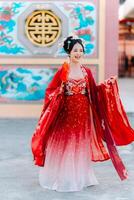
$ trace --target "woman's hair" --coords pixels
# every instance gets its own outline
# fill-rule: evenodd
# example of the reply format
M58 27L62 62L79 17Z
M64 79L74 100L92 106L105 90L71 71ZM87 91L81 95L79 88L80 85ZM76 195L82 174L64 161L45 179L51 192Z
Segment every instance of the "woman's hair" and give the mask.
M66 53L69 54L70 54L71 50L72 50L74 45L77 43L78 43L82 46L83 50L84 53L85 51L84 46L82 40L79 38L75 38L77 39L73 38L73 36L70 36L65 39L63 47Z

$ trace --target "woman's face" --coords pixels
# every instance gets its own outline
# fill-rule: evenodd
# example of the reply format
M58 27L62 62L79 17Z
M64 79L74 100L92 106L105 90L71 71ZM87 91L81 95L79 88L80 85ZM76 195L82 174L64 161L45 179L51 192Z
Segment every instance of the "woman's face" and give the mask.
M83 49L81 45L82 44L76 43L73 47L70 53L70 60L75 63L79 63L81 60L83 56L84 52L83 53Z

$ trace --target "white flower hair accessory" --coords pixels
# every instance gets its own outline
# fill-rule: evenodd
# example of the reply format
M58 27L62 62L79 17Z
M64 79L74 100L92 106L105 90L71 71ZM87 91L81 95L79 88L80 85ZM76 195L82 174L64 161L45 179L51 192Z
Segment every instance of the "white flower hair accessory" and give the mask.
M58 48L59 48L63 47L64 43L64 42L66 39L66 37L62 38L62 39L58 44Z
M85 47L86 43L85 40L83 38L79 38L82 40L82 43Z
M72 39L80 39L76 34L72 34Z
M72 34L72 38L73 37L72 39L79 39L81 40L84 47L85 47L86 42L85 41L84 39L79 37L75 34Z

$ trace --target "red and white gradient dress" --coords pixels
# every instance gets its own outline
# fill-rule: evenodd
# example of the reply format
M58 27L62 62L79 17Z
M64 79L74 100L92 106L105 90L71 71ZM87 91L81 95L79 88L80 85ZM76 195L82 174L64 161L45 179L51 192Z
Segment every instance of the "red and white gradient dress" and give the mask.
M91 117L89 106L90 106L87 94L86 83L85 78L77 80L69 78L65 85L65 100L64 105L62 109L59 113L54 125L51 130L50 138L49 138L46 149L46 156L45 163L44 167L40 167L39 172L39 181L40 185L44 188L63 192L72 191L78 191L83 189L84 187L92 185L97 185L98 183L97 179L96 179L92 165L90 147L90 138L93 124Z
M134 141L134 131L131 126L119 96L117 81L113 76L103 83L96 85L90 69L84 66L82 68L84 78L79 80L69 79L68 75L69 69L69 65L65 62L59 70L58 70L53 79L48 86L46 90L43 108L36 128L32 136L30 145L32 151L34 164L40 167L39 178L40 185L44 188L60 191L78 191L87 186L98 184L92 166L92 162L102 162L111 159L113 165L121 180L124 180L128 178L127 170L118 153L117 146L127 145Z

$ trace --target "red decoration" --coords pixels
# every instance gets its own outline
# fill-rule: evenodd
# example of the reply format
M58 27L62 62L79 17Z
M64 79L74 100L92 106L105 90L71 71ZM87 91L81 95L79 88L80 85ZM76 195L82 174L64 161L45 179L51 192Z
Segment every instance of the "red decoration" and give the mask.
M82 67L85 71L87 75L85 77L87 88L88 96L83 96L91 107L91 115L89 116L92 120L94 125L94 129L95 133L91 132L92 141L91 143L92 161L104 161L110 158L119 176L122 180L126 179L128 175L125 167L119 155L117 150L116 145L126 145L134 141L134 131L131 127L128 121L127 116L122 105L121 101L119 97L118 89L116 79L110 79L104 83L97 86L94 80L91 72L89 68ZM63 89L61 93L62 82L67 80L67 78L69 67L68 63L64 63L62 67L58 71L55 75L52 81L49 85L46 91L46 95L44 101L45 103L39 120L38 125L32 137L31 146L34 159L36 165L40 166L44 166L45 162L45 153L47 141L49 140L49 136L51 136L51 131L54 124L55 124L60 112L63 110L65 104L66 100ZM106 144L109 154L109 156L103 144L103 140ZM67 102L72 104L72 100ZM62 125L58 123L60 127ZM71 108L74 109L74 106ZM82 104L83 106L86 104ZM72 115L69 117L73 117ZM75 110L74 113L75 116Z
M60 76L62 81L65 82L67 79L69 71L69 64L66 62L64 62L62 66L62 69L61 76Z

